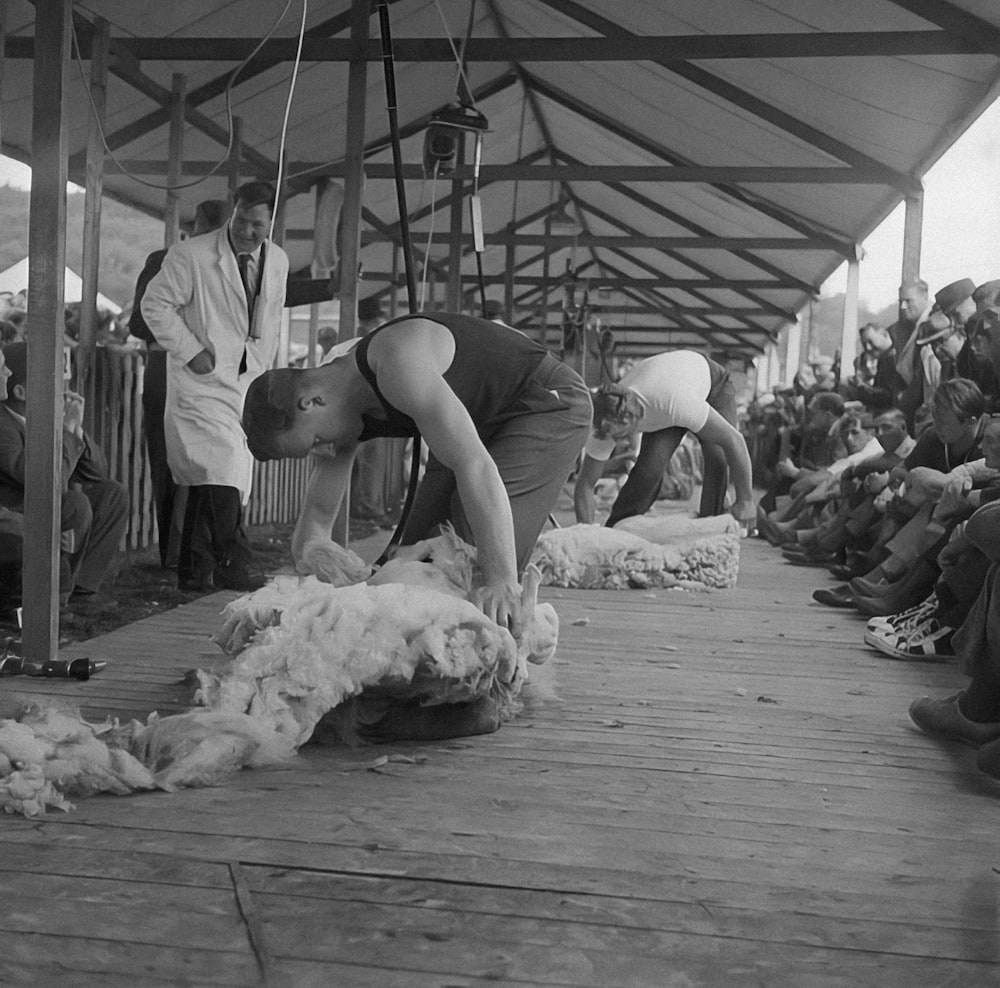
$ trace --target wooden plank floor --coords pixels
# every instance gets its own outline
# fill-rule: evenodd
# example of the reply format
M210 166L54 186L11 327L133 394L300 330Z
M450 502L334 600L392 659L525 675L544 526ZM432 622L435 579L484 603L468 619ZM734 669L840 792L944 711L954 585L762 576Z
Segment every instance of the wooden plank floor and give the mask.
M292 768L249 772L222 788L82 800L74 812L37 822L0 818L0 984L14 986L367 986L413 988L483 985L690 988L1000 985L998 786L976 774L971 749L935 743L908 726L907 703L921 694L943 695L964 681L954 667L909 665L882 658L861 644L862 620L809 602L810 588L830 583L824 571L788 567L766 543L745 541L738 589L713 593L544 591L563 619L555 688L493 736L452 742L356 749L307 747ZM112 663L88 684L12 679L0 686L77 699L88 716L142 716L184 708L183 671L216 654L207 640L226 595L216 595L71 649Z

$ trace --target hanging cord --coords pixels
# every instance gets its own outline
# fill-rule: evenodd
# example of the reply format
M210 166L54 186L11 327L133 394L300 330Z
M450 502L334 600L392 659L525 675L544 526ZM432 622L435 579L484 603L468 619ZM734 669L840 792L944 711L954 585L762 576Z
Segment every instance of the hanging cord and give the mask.
M286 0L285 6L269 30L246 58L236 68L230 76L224 91L227 122L228 137L225 155L204 175L191 182L170 186L150 182L130 173L110 148L89 82L85 75L74 22L71 17L72 50L92 112L105 154L118 166L120 173L139 185L159 191L172 192L196 187L213 175L228 162L233 143L233 119L231 91L239 75L276 31L291 6L291 0ZM300 35L299 48L301 52L302 39ZM295 64L297 73L298 57ZM303 12L303 27L305 17Z
M308 9L308 0L303 0L296 54L292 71L282 124L279 145L278 168L275 184L276 196L280 200L285 161L286 141L288 124L295 88L300 66ZM268 234L268 239L272 239L275 222L277 215L278 201L271 213L271 221Z
M404 257L404 264L407 287L408 303L411 315L417 312L417 298L412 255L408 215L406 201L394 72L394 60L387 0L378 0L378 8L382 46L382 56L395 177L401 245Z
M378 0L378 8L382 46L387 108L389 119L399 216L399 224L407 287L408 303L411 315L417 312L417 300L402 163L401 144L396 101L393 52L387 0ZM405 499L399 522L384 550L374 564L375 568L381 567L401 540L418 486L422 443L419 435L414 435L410 475Z

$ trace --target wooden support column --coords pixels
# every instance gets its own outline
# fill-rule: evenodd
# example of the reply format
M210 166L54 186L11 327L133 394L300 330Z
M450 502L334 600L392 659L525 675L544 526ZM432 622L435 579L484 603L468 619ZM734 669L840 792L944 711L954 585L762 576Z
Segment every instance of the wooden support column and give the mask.
M345 340L357 334L357 275L360 250L360 233L364 178L363 165L366 118L367 63L364 58L352 57L349 64L348 91L348 108L345 133L345 162L344 201L341 214L340 338ZM352 8L351 39L355 52L361 51L369 37L370 3L366 0L354 0ZM345 546L349 543L349 491L333 528L332 539Z
M64 94L69 62L71 0L37 0L34 6L35 22L32 110L32 174L29 227L30 246L27 335L30 341L27 381L26 491L32 492L26 502L22 580L23 610L23 647L25 657L43 662L55 658L58 647L58 554L59 550L63 397L62 393L67 152L64 119Z
M781 378L782 383L791 384L801 364L802 338L803 333L801 319L793 323L789 323L787 327L786 348L783 374Z
M242 183L241 172L241 165L243 149L243 142L242 138L243 126L242 117L234 116L232 122L232 144L227 164L228 189L231 202L236 191Z
M909 284L918 279L920 275L923 205L923 190L921 189L915 193L907 196L905 200L905 210L901 280L901 284Z
M276 197L271 236L272 241L282 247L285 237L285 226L287 202L287 183L282 179L281 183L276 186ZM279 329L279 341L275 361L275 367L288 367L290 348L291 309L283 306Z
M164 246L168 248L178 241L180 230L179 197L175 188L181 183L182 173L185 117L186 75L174 73L172 79L172 92L170 104L170 117L167 174L167 190L164 218Z
M452 182L452 190L450 198L450 225L448 273L445 306L448 311L459 313L462 309L462 280L461 276L464 186L462 179L454 178ZM465 145L464 134L459 133L457 143L456 162L464 164Z
M7 4L0 4L0 98L3 94L3 88L5 57L5 48L7 33ZM2 137L3 126L2 125L2 112L0 112L0 137ZM0 105L2 105L2 99L0 99Z
M79 345L76 352L77 368L76 388L85 399L84 429L94 431L95 407L94 367L97 329L97 300L100 257L100 233L103 193L104 151L102 133L104 129L109 52L109 23L99 16L94 21L91 54L90 86L93 115L89 120L86 166L86 179L82 263L82 286Z
M504 319L509 325L513 325L514 313L514 284L516 249L512 243L506 247L505 254L504 289Z
M843 384L854 372L854 360L856 355L858 334L858 308L860 261L863 254L862 249L858 246L853 257L848 259L848 267L842 326L840 370L839 381Z
M344 203L342 209L340 334L343 339L356 335L358 290L357 274L360 251L360 230L363 201L364 167L363 155L366 121L367 62L362 58L352 58L349 64L348 95L348 108L345 137L345 166ZM352 12L351 39L356 51L360 51L369 39L369 0L354 0Z

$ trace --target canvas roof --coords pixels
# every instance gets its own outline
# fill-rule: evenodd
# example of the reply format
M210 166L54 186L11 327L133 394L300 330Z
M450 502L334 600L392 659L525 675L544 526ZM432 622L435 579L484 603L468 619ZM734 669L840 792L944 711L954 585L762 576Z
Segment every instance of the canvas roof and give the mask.
M14 295L27 288L29 269L29 260L26 256L0 273L0 292L10 292ZM83 283L80 275L67 266L64 272L64 303L80 302L83 295ZM122 307L98 291L97 304L99 310L107 311L117 315L122 311Z
M426 177L422 168L425 124L460 93L452 42L466 54L465 84L487 121L480 180L486 246L481 261L491 299L512 290L519 324L559 326L568 264L621 344L637 349L699 344L734 355L758 353L903 197L919 189L920 178L997 95L1000 71L1000 4L989 0L397 0L385 4L395 51L394 70L406 195L418 279L436 284L438 300L457 260L470 303L475 301L477 260L470 246L450 252L452 177ZM84 85L96 17L109 22L113 57L106 93L106 193L156 214L164 211L170 94L175 72L185 76L187 117L181 211L189 220L198 201L226 195L229 124L225 83L259 40L270 38L230 88L232 113L242 119L243 177L275 175L303 3L285 0L91 0L75 7L74 34L82 59L69 96L70 178L83 182L91 100ZM285 244L296 268L311 261L317 180L343 181L347 129L351 10L350 0L308 0L303 54L287 124L286 171L293 194L286 205ZM365 182L360 295L383 294L404 282L395 254L399 227L378 13L373 3L369 29L364 138ZM3 152L30 161L33 6L25 0L8 0L0 127ZM546 236L545 215L563 207L581 226L578 235ZM460 218L469 240L468 205ZM472 168L459 170L468 191Z

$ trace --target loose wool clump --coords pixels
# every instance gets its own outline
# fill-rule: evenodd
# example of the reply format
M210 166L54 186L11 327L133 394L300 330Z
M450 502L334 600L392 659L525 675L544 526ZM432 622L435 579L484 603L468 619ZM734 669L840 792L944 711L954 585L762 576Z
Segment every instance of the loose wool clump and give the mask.
M548 531L540 536L531 561L541 572L543 585L589 589L680 588L694 590L721 589L735 586L738 574L740 542L739 536L731 533L675 538L660 544L618 527L611 529L598 525L579 524L565 528Z
M536 602L540 573L530 567L524 578L521 601L524 630L520 644L470 601L481 584L474 549L450 531L402 550L364 583L336 587L315 577L277 577L266 586L229 604L215 642L236 659L222 675L199 670L196 700L212 710L243 712L267 724L297 747L307 741L323 718L343 741L356 742L358 726L379 720L391 703L415 701L422 705L466 703L490 696L496 703L502 719L508 719L519 710L518 696L527 679L527 663L541 664L554 654L558 638L558 618L551 604Z

